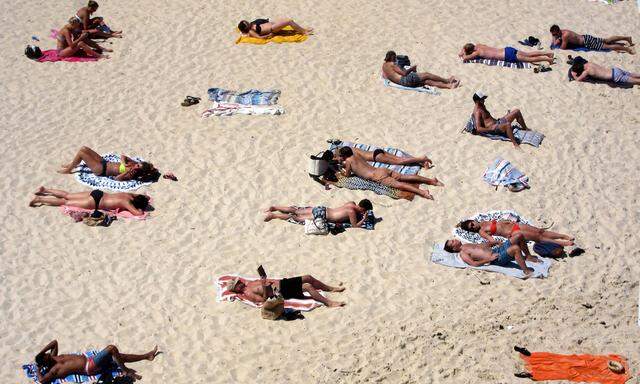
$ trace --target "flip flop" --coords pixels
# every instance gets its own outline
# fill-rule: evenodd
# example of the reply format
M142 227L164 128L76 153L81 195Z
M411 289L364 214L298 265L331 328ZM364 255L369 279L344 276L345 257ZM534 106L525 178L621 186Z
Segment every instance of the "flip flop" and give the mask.
M186 96L185 100L181 103L182 106L187 107L194 105L199 103L200 99L200 98L190 96Z

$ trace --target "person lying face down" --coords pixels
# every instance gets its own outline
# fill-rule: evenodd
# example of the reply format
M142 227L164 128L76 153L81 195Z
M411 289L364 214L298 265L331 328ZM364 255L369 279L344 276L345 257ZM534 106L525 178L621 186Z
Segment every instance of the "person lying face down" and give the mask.
M120 155L120 163L108 162L104 159L96 152L87 146L82 146L70 163L61 166L58 172L64 174L70 174L82 161L98 176L108 176L113 177L118 181L123 181L134 180L144 182L157 182L160 176L160 172L150 162L137 162L124 155Z
M595 37L587 34L580 35L573 31L566 29L562 29L557 25L553 25L550 27L550 31L552 38L552 44L558 46L562 49L569 49L583 47L592 50L611 50L633 54L635 53L631 36L612 36L604 38ZM625 40L630 45L628 46L624 45Z
M48 384L58 379L63 379L70 375L83 375L92 376L109 372L118 367L122 370L125 375L139 381L142 377L134 370L125 366L125 363L131 363L144 360L153 361L159 353L157 346L152 350L144 354L138 355L121 353L115 345L109 345L93 357L87 357L81 354L58 354L58 344L57 340L53 340L38 353L35 357L36 366L39 368L36 372L39 384ZM46 372L44 374L40 373L42 369Z
M317 291L334 292L342 292L346 289L343 287L334 287L327 285L310 275L304 275L290 278L276 279L263 278L252 281L240 278L233 279L226 287L231 292L235 293L242 299L250 301L259 304L265 302L267 298L271 297L279 293L285 300L290 299L310 299L303 294L308 293L312 299L322 303L328 307L341 307L347 303L330 300Z
M618 67L606 67L584 60L575 60L570 70L573 79L580 82L592 79L612 82L621 85L636 85L640 84L640 73L632 73L624 70Z
M474 134L486 134L499 135L508 137L515 147L519 149L519 144L514 135L512 125L515 120L524 130L528 130L526 123L520 110L515 108L499 119L495 119L488 110L485 105L485 101L488 95L481 91L476 91L473 96L474 108L473 117L475 125L475 129Z
M466 43L463 47L458 56L464 60L483 59L494 59L513 63L522 62L533 63L548 62L550 65L554 63L554 52L528 52L520 51L510 46L503 48L496 48L481 44Z
M436 178L431 179L416 175L406 175L384 168L376 168L368 164L364 158L356 153L349 147L341 147L339 150L339 161L344 168L341 172L345 177L349 177L353 174L361 178L379 183L386 186L414 193L427 199L433 199L428 190L423 190L419 188L419 184L425 184L439 186L445 186Z
M336 208L330 208L321 206L301 208L296 206L272 206L267 209L264 221L268 222L274 219L287 220L292 219L298 222L303 222L308 219L322 218L331 223L350 223L353 228L361 228L367 219L367 212L373 209L372 203L368 199L363 199L357 205L352 201L346 203L340 207Z
M534 270L526 266L525 261L540 262L538 258L531 255L523 235L519 231L511 236L507 241L498 245L491 246L488 244L462 244L461 240L453 239L447 240L444 245L444 251L451 253L459 253L464 262L471 266L493 265L506 266L510 264L513 259L528 277Z
M34 194L36 195L30 202L30 207L38 207L43 205L50 206L61 206L65 205L85 209L116 211L114 210L125 210L136 216L143 215L149 204L149 196L129 193L105 193L99 190L95 190L88 192L71 193L61 190L40 187Z
M483 239L487 240L489 245L496 245L500 243L493 236L499 236L507 238L516 233L521 233L526 241L543 242L550 242L564 247L574 245L574 237L567 235L550 231L525 224L504 220L496 220L479 222L474 220L466 220L459 223L459 227L463 230L479 234Z
M396 64L396 53L393 51L387 51L382 68L383 76L394 83L407 87L413 87L411 88L421 87L426 85L431 86L450 89L457 88L460 84L460 80L452 76L447 79L427 72L417 72L417 66L414 65L407 69L401 68Z
M288 26L292 28L298 33L304 35L312 34L313 30L312 28L303 28L291 19L278 19L272 22L267 19L256 19L255 21L249 22L245 20L240 21L237 27L240 32L244 34L252 37L265 39L276 35Z
M427 156L417 157L410 156L404 157L396 156L378 148L373 151L365 151L354 147L350 147L353 153L357 154L363 158L366 162L376 162L394 165L411 165L416 164L426 168L432 168L432 161ZM341 147L340 147L333 150L333 160L339 161L339 151Z

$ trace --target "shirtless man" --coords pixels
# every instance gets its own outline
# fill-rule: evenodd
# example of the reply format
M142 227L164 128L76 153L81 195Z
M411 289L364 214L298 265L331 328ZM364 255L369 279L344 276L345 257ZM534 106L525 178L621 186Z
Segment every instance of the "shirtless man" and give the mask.
M512 63L523 62L533 63L546 62L550 65L554 63L554 53L550 52L529 52L519 51L512 47L496 48L481 44L466 43L463 47L458 56L464 60L483 59L490 59L501 60Z
M159 353L157 346L152 350L142 355L126 354L120 353L117 347L113 345L109 345L96 355L92 357L88 358L83 355L67 354L58 355L58 344L57 340L53 340L40 352L35 357L35 361L38 368L36 373L39 383L44 384L49 384L57 379L61 379L74 374L92 376L105 372L109 372L118 367L128 376L136 380L143 378L134 371L123 364L130 363L146 360L153 361ZM45 374L40 373L43 369Z
M593 79L612 82L621 85L636 85L640 84L640 73L632 73L624 70L618 67L605 67L585 60L580 57L581 60L574 59L574 62L571 68L571 74L574 80L581 82L589 79Z
M276 219L285 220L292 219L298 222L302 222L320 217L328 222L337 223L350 223L353 228L361 228L366 220L368 211L373 210L372 203L367 199L363 199L356 205L354 201L349 202L338 208L329 208L321 206L301 208L294 206L271 206L266 211L267 214L264 220L266 222Z
M91 38L95 38L104 39L112 37L118 38L122 38L122 31L112 31L106 26L102 17L97 17L91 18L91 15L96 12L99 6L97 2L93 0L89 0L87 6L79 9L74 16L82 26L83 32L88 33Z
M382 68L383 76L394 83L407 87L417 88L427 85L442 88L454 89L460 85L460 81L456 78L452 76L447 79L438 76L427 72L417 73L417 66L412 66L406 70L395 64L396 60L396 53L393 51L387 51Z
M298 276L298 277L278 279L271 279L264 277L258 280L251 281L241 278L237 278L231 281L227 286L228 290L237 294L241 298L259 304L265 302L270 297L279 292L285 300L290 299L310 299L304 295L304 292L308 293L312 299L322 303L328 307L341 307L347 303L329 300L317 291L334 292L343 292L346 288L329 286L309 275Z
M416 175L404 175L385 168L376 168L368 164L366 160L361 156L354 153L350 147L343 147L339 149L339 160L344 168L341 172L346 178L354 174L361 178L379 183L386 186L414 193L424 198L434 200L428 190L423 190L419 188L419 184L424 184L438 186L445 186L436 178L431 179Z
M46 188L42 186L33 194L37 195L30 201L30 207L36 207L44 205L51 206L60 206L65 205L84 209L105 210L125 210L137 216L143 215L145 210L149 204L149 196L129 193L105 193L99 190L95 190L88 192L71 193L61 190Z
M481 91L476 91L473 96L473 100L475 104L473 115L476 129L474 133L486 133L500 135L506 135L517 149L519 145L513 133L512 123L516 120L523 129L528 130L528 128L519 109L512 110L502 117L498 119L493 118L487 109L484 102L488 96Z
M372 151L365 151L351 146L352 151L362 157L368 162L376 162L394 165L408 165L417 164L428 169L432 167L432 161L426 155L421 157L412 157L414 156L402 157L393 155L379 148ZM339 160L339 147L333 150L333 160Z
M524 255L527 261L536 262L541 262L538 258L531 255L526 244L524 237L521 233L514 233L508 240L501 244L492 247L488 244L462 244L460 240L455 239L447 240L444 246L445 251L451 253L460 253L460 256L465 263L472 266L480 266L488 264L502 266L508 266L513 258L528 278L534 270L526 266Z
M550 32L552 36L552 45L558 46L562 49L570 49L578 47L584 47L591 50L596 50L596 51L608 49L620 52L626 52L631 54L635 54L635 49L631 47L634 45L630 36L613 36L605 38L600 38L589 35L588 34L580 35L573 31L565 29L561 29L557 24L550 27ZM629 47L619 42L622 41L628 41Z

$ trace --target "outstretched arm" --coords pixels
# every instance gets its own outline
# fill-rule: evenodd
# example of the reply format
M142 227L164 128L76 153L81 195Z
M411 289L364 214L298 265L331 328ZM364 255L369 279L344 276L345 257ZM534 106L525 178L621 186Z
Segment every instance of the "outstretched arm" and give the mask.
M498 241L485 230L483 229L482 228L479 232L479 234L483 239L487 240L488 244L490 245L494 245L499 243Z
M57 340L53 340L43 348L36 356L39 356L44 354L50 350L51 350L51 355L53 356L57 356L58 354L58 344Z

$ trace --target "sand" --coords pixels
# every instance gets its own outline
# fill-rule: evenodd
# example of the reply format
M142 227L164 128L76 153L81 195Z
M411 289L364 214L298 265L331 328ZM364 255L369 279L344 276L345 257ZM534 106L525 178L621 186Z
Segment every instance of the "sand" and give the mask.
M55 47L48 30L60 27L84 2L1 2L4 19L0 82L4 111L1 115L3 179L0 206L2 228L0 276L0 382L27 383L19 368L52 339L58 339L62 353L117 344L124 352L145 352L157 343L164 352L155 362L132 364L148 383L243 383L256 382L337 383L512 383L521 363L512 346L561 353L616 353L628 356L634 375L639 369L637 310L640 212L638 198L640 90L566 82L566 50L550 74L461 63L455 55L466 41L502 46L534 34L549 43L548 28L553 23L596 35L625 34L640 40L640 22L634 1L609 6L581 0L501 1L280 1L103 1L99 11L113 27L123 29L126 38L109 40L112 58L98 63L34 63L21 54L31 35L37 35L43 48ZM428 262L424 250L447 238L458 219L490 209L512 209L536 221L555 221L554 229L575 235L586 254L555 263L547 280L521 281L494 274L448 269ZM147 222L120 221L105 229L76 224L53 208L28 208L32 192L41 185L75 191L88 189L54 171L84 144L101 152L117 151L150 159L163 171L174 171L180 182L163 181L143 190L154 198L155 211ZM331 137L397 147L432 158L437 167L422 174L439 177L447 187L430 189L436 200L396 201L370 193L333 189L327 192L305 174L306 157L323 149ZM272 276L311 274L330 284L345 282L346 293L329 295L349 304L343 309L317 309L298 322L266 322L257 311L237 303L215 303L215 276L233 272L252 275L260 263ZM308 237L300 227L281 222L263 223L261 210L272 204L334 205L369 197L382 221L374 232L353 230L339 236ZM511 145L459 133L473 108L471 96L477 88L488 92L487 106L496 116L520 107L529 126L547 135L542 147L516 151ZM208 87L281 89L285 116L200 118L208 102L186 109L179 105L186 94L205 98ZM378 75L386 50L407 54L420 70L461 77L463 87L434 96L383 88ZM234 45L237 20L288 15L316 30L317 34L302 44ZM518 194L492 188L480 180L483 171L498 154L510 160L531 177L531 189ZM640 71L639 55L586 53L594 62Z

